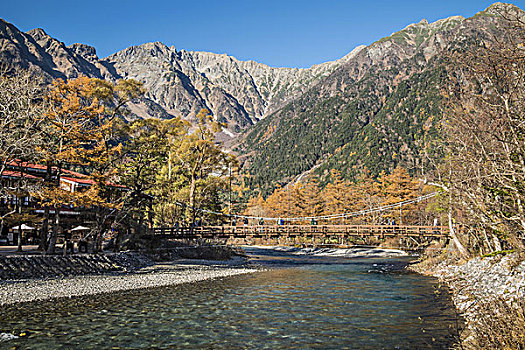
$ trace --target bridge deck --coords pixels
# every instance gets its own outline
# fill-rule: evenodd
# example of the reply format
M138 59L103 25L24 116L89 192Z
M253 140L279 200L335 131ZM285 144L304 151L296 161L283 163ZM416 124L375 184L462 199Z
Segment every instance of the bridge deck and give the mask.
M373 236L382 238L399 236L412 237L438 238L448 236L448 227L444 226L418 226L388 225L272 225L260 225L256 226L216 226L186 227L161 227L152 229L153 236L162 236L166 238L201 238L206 239L223 238L294 238L298 237L313 238L338 238L369 237Z

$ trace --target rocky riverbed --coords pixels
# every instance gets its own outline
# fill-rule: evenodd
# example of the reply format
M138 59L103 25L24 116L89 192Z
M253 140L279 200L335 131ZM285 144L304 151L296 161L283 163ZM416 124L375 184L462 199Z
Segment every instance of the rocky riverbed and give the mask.
M521 261L517 254L510 254L483 258L479 257L460 263L446 259L440 263L431 265L423 263L411 266L411 269L423 274L435 276L448 285L452 293L452 297L458 312L465 319L465 327L462 333L463 344L468 348L478 348L480 343L479 337L484 338L483 342L492 341L498 341L498 332L508 333L501 338L513 337L513 331L510 327L517 327L520 331L525 327L523 317L523 308L525 297L525 261ZM508 317L512 324L498 324L497 318L505 321ZM501 326L501 330L491 328L497 328ZM509 312L513 315L505 315Z
M235 275L255 272L257 269L244 266L242 259L235 259L229 262L196 261L184 260L153 265L133 272L99 275L78 276L58 278L5 281L0 281L0 305L4 305L48 299L59 298L66 298L85 295L90 295L120 291L158 287L225 277Z

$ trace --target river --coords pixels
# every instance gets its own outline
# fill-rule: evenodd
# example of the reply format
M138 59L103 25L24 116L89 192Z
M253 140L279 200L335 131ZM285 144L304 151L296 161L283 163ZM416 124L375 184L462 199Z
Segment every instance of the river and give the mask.
M405 257L388 258L382 257L352 258L336 256L300 255L285 251L251 248L247 252L263 266L272 266L270 270L216 280L168 287L21 305L4 310L0 322L0 332L25 333L24 337L0 342L0 348L41 349L169 349L173 348L190 349L448 349L454 343L457 333L456 316L447 291L434 279L406 272L403 268L411 258Z

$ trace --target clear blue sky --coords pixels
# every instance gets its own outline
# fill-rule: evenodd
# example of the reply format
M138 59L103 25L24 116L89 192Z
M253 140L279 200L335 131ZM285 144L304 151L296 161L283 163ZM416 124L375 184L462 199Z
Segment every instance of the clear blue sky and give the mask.
M408 1L366 0L361 1L351 0L265 0L261 1L241 0L129 0L125 1L97 0L86 1L26 0L0 0L0 16L24 31L39 27L43 28L48 34L68 44L79 42L94 46L101 58L130 46L157 40L180 49L226 53L242 60L253 60L273 66L304 67L342 57L358 45L371 43L424 18L433 21L453 15L471 16L489 6L494 1L478 0L412 0ZM525 0L511 1L524 10Z

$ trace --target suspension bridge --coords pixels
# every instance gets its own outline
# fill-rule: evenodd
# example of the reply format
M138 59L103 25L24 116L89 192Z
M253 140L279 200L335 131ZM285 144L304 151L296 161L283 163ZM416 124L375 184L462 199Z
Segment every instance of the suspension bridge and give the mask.
M183 240L218 241L229 244L243 244L247 245L256 244L292 245L321 246L325 245L340 246L349 246L361 244L372 245L378 245L388 240L406 248L413 248L426 245L433 241L449 240L449 226L395 225L396 224L378 225L316 224L321 220L327 222L336 219L343 219L400 209L404 206L434 197L438 193L432 193L426 195L396 203L356 212L317 216L285 218L263 217L239 215L232 215L204 210L199 211L228 217L231 221L238 220L244 223L243 225L208 226L170 227L157 227L152 229L150 233L151 238L158 239L176 239ZM248 221L260 223L257 225L248 225ZM309 221L313 224L309 225L299 224ZM272 221L276 223L271 225L265 224Z
M359 244L373 245L382 243L387 239L397 239L397 243L402 246L413 247L424 245L435 240L448 240L448 227L444 226L369 225L254 225L252 226L211 226L189 227L161 227L152 229L152 236L159 239L179 239L188 240L219 241L230 244L242 244L246 245L259 244L294 245L309 245L320 246L325 245L348 246Z

